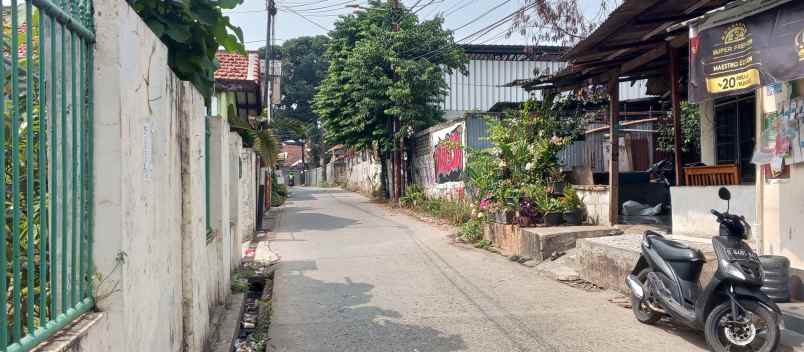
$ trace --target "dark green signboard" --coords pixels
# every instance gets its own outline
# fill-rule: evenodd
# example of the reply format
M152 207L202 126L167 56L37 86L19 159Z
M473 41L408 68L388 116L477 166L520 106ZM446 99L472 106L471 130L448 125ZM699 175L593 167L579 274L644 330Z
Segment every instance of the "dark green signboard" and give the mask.
M747 9L735 8L724 12L696 25L691 25L689 99L695 103L708 99L743 93L771 83L781 82L804 78L804 0L782 1L757 1Z

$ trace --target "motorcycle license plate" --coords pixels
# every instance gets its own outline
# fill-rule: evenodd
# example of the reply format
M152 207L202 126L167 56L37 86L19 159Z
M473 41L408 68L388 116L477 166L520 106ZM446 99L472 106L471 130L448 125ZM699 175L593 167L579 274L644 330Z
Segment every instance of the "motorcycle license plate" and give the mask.
M726 248L725 250L726 252L732 260L755 260L759 257L752 251L748 249L740 248Z

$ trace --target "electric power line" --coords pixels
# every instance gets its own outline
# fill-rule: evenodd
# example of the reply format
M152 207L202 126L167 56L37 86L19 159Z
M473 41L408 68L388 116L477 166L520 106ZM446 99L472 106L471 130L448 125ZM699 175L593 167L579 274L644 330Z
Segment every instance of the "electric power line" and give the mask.
M454 33L474 23L483 18L490 13L499 8L510 2L512 0L506 0L501 3L486 11L472 20L457 28L453 29Z
M459 3L452 7L446 10L444 14L444 18L456 12L461 10L475 2L477 0L468 0L461 3Z
M306 17L305 15L301 14L293 9L289 8L285 9L295 14L308 22L325 31L325 32L329 32L330 30L318 23Z
M534 2L520 9L519 9L495 22L475 32L456 41L456 44L462 43L473 38L477 39L481 38L491 31L501 26L516 16L516 14L522 11L526 11L536 6L538 4ZM426 60L452 47L452 43L435 49L427 53L417 56L414 60L422 58Z

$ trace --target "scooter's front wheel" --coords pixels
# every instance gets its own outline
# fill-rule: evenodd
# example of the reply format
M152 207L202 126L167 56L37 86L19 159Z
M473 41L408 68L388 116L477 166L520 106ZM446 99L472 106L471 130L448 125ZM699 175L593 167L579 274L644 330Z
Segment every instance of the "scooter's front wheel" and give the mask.
M705 336L708 344L717 352L732 351L730 352L745 351L768 352L776 351L780 338L780 332L778 322L779 316L765 306L750 300L739 300L739 317L733 317L731 303L725 302L712 310L705 323Z
M662 315L651 308L647 302L650 298L648 292L645 292L646 297L643 298L642 303L632 292L631 297L632 309L638 321L645 324L654 324L661 319ZM637 278L640 283L645 287L648 274L652 271L650 268L646 268L638 273Z

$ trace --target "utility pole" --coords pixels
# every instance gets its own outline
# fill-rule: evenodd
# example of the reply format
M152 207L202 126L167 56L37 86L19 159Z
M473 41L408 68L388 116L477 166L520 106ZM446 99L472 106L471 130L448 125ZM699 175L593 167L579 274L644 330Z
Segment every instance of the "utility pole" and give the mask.
M274 0L266 0L267 19L266 24L266 36L265 59L265 88L263 92L263 100L268 110L268 114L269 120L272 116L272 112L273 66L271 58L272 58L273 48L273 28L274 24L273 21L277 11Z
M393 187L392 198L397 204L402 194L402 159L401 152L402 138L397 139L397 135L400 131L401 127L401 122L399 117L395 117L392 122L393 162ZM392 32L400 32L400 26L398 20L395 20L392 24ZM395 10L399 8L399 0L389 0L390 7ZM395 72L394 74L394 79L397 79Z

